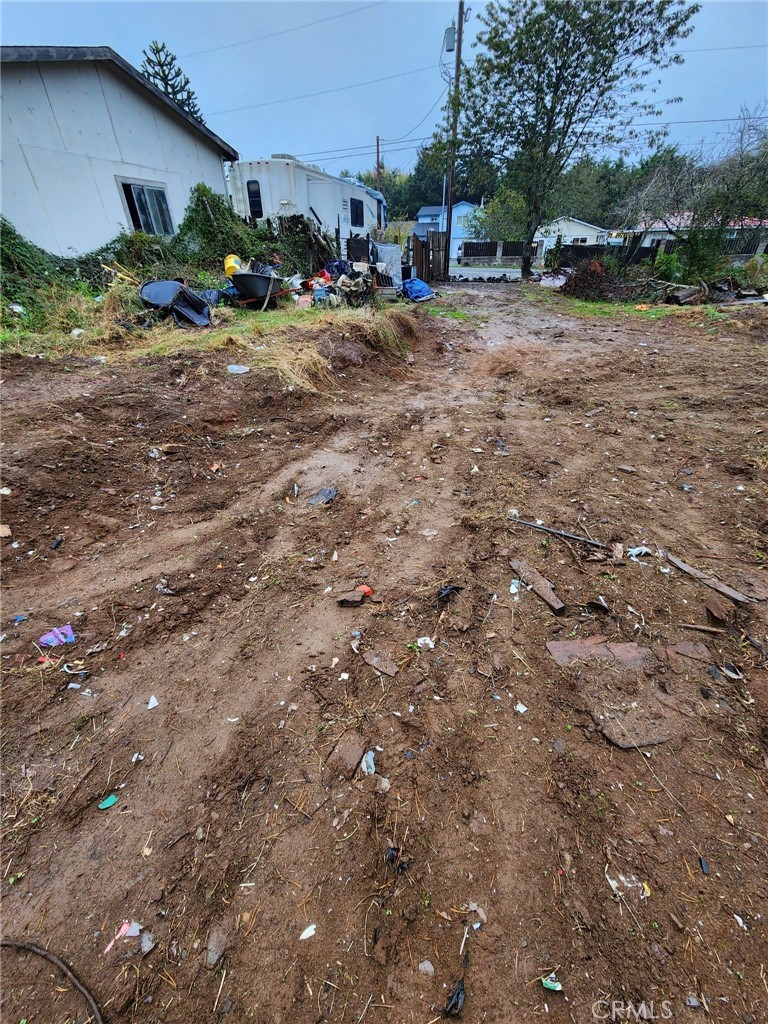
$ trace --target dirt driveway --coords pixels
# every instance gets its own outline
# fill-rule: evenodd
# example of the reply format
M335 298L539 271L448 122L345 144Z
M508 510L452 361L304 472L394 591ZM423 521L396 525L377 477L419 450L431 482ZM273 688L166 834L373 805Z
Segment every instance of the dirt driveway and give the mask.
M110 1022L425 1023L438 1020L452 997L464 1021L704 1020L758 1024L768 1019L768 813L766 800L768 595L767 317L754 309L717 322L692 310L657 322L637 315L581 318L556 296L527 297L518 285L452 289L430 315L422 309L412 364L386 364L346 338L325 338L338 387L333 395L305 397L255 373L230 376L224 352L110 363L7 358L4 367L3 522L13 530L3 541L3 939L42 946L68 963ZM4 947L2 1020L44 1024L98 1019L67 976L37 953ZM38 650L44 632L69 624L76 644ZM665 559L665 551L736 592L734 600ZM596 541L561 539L512 522L510 514ZM336 600L363 584L374 591L361 602ZM336 489L332 502L312 504L321 487Z

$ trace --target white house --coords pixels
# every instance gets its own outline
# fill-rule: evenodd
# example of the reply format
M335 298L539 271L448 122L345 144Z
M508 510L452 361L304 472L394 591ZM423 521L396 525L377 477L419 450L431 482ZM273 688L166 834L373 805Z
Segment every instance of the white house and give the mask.
M481 208L475 204L463 200L453 204L450 255L450 260L456 260L458 255L458 246L468 237L467 228L469 215ZM426 238L428 231L445 231L447 222L447 206L424 206L418 211L414 233L422 239Z
M589 245L606 244L608 240L609 230L575 218L563 216L558 218L547 224L539 227L534 236L534 243L540 243L539 256L556 244L559 235L563 244L580 244Z
M1 47L2 117L2 213L21 234L44 249L60 255L80 254L98 248L124 230L140 229L150 234L172 234L182 220L192 186L202 182L225 195L224 161L236 160L239 153L158 89L109 47L5 47Z
M338 230L341 240L353 235L364 236L386 227L386 204L383 194L356 181L327 174L315 166L303 163L290 154L274 154L269 158L233 163L230 173L230 186L234 208L241 216L253 221L263 218L299 214L315 222L319 228L333 234Z

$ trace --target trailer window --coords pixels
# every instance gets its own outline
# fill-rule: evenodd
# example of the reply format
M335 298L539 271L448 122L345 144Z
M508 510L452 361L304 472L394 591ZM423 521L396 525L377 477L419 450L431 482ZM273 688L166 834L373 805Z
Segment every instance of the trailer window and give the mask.
M251 219L261 219L263 216L263 208L260 189L260 185L258 180L247 180L247 189L250 215Z
M354 227L364 227L364 210L363 201L358 199L350 199L351 225Z
M128 182L120 182L128 211L131 219L134 230L140 231L150 235L173 235L173 229L165 189L161 187L157 187Z

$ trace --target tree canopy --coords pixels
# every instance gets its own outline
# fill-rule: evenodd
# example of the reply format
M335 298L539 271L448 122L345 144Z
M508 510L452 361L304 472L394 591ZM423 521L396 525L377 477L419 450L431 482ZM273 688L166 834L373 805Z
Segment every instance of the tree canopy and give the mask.
M169 50L166 44L152 41L148 49L143 51L144 60L140 70L153 84L187 111L191 115L204 124L204 120L198 104L196 95L191 88L190 81L178 65L176 55Z
M526 204L526 240L530 242L544 216L548 200L568 166L581 155L652 138L654 129L635 124L638 118L661 115L653 96L659 80L651 77L681 58L673 46L692 31L690 20L700 7L681 0L516 0L512 3L492 2L478 15L483 27L477 38L478 55L465 69L462 95L461 144L464 150L494 154L493 161L502 174L514 171L515 187Z

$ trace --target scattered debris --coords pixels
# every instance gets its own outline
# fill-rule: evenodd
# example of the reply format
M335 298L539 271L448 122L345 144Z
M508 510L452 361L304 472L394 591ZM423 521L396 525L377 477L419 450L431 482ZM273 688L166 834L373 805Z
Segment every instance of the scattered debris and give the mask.
M454 1017L459 1017L463 1011L465 1000L465 988L463 977L455 986L450 995L444 1011L443 1012L445 1016Z
M334 500L337 496L337 489L334 487L323 487L312 497L308 501L309 505L319 506L328 504Z
M526 562L513 560L510 564L514 571L518 573L523 581L548 605L555 615L561 615L565 610L565 605L555 594L552 583Z
M528 707L521 702L516 702L514 709L517 713L522 714L526 713L528 711Z
M117 803L119 798L118 795L113 793L104 799L98 804L98 808L102 810L108 809L113 806Z
M372 750L368 750L364 755L360 764L360 768L364 775L375 775L375 760L374 762L375 752Z
M700 866L703 874L708 875L710 872L709 864L706 858L700 855L699 860Z
M365 594L359 591L352 591L341 594L336 600L338 605L342 607L351 607L361 605L365 599Z
M557 978L554 972L546 976L541 978L541 983L544 988L550 991L562 991L562 984Z
M95 1024L104 1024L104 1019L96 1001L89 991L79 980L72 970L56 955L32 942L20 942L4 937L0 942L0 947L11 948L18 951L31 952L43 958L57 967L88 1002ZM113 945L115 940L113 940L104 952L109 952Z
M306 940L312 937L316 934L317 924L311 924L304 929L299 937L299 940L302 941Z
M508 513L508 521L562 538L575 541L586 544L590 546L605 550L609 549L609 545L603 543L590 538L544 526L542 523L525 521Z
M341 736L327 760L327 766L336 772L351 778L361 762L365 749L363 742L359 734L353 731L348 731Z
M548 651L559 665L565 666L575 661L593 659L616 662L627 668L642 668L653 657L649 648L640 647L635 643L616 643L608 641L606 636L599 635L587 638L562 641L551 641L546 644Z
M0 538L7 538L12 536L12 528L6 524L2 524L0 527Z
M159 702L155 695L151 695L147 703L147 708L148 710L156 708L158 706Z
M424 652L434 650L435 644L433 640L428 636L418 637L416 643L419 649Z
M398 667L395 661L387 654L381 651L367 652L363 655L363 660L377 671L385 675L392 677L396 675L398 671Z
M250 367L240 364L231 364L227 366L227 371L229 374L238 375L246 374L250 372Z
M648 555L652 555L652 550L646 546L636 546L627 550L627 555L632 561L640 562L640 557Z
M449 601L452 596L461 592L464 588L461 586L453 584L447 584L439 588L437 597L438 605L441 605Z
M76 638L72 626L68 624L57 628L52 629L39 638L39 644L43 647L54 647L76 642Z
M629 465L620 465L616 467L618 470L627 474L634 474L638 472L635 466Z
M693 577L719 593L738 603L751 603L757 599L745 595L731 588L712 577L689 565L669 552L665 552L664 556L669 563L683 572Z
M434 978L435 972L435 968L431 961L427 960L423 960L418 965L418 971L430 978Z

